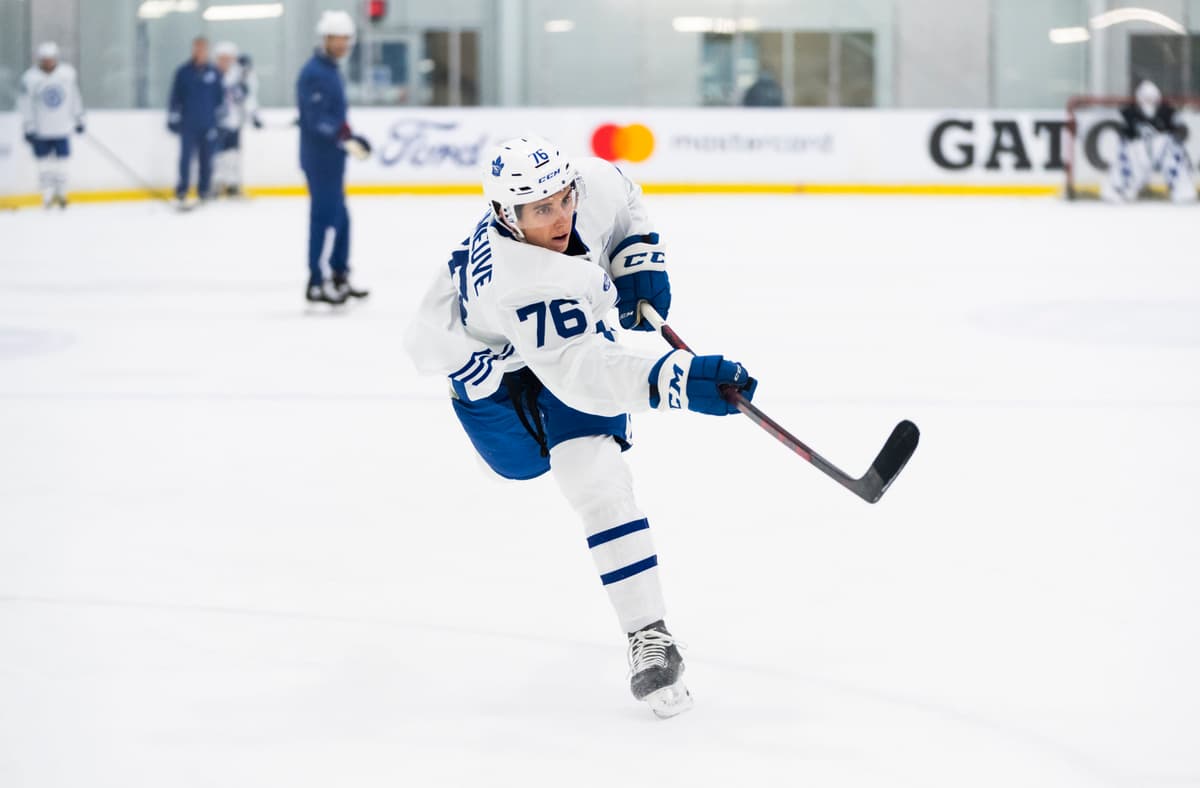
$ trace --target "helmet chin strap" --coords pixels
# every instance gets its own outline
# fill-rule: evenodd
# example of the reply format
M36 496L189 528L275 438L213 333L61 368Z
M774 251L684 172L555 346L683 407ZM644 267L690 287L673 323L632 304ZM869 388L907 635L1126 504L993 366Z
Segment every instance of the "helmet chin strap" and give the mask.
M511 234L512 233L515 239L521 242L525 241L524 233L518 228L515 212L515 207L511 206L502 206L501 211L497 214L497 218ZM494 215L497 212L493 211Z

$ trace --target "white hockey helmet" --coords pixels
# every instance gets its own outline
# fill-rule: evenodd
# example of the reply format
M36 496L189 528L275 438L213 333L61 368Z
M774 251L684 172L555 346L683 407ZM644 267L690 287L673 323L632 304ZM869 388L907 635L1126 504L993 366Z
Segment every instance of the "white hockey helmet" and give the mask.
M239 53L237 47L233 42L227 41L221 41L214 46L212 52L214 58L229 57L236 59Z
M52 41L47 41L40 44L36 50L36 56L37 60L58 60L60 53L58 45Z
M1162 95L1160 89L1152 82L1148 80L1144 80L1138 84L1135 93L1135 99L1138 106L1145 117L1150 118L1154 116L1162 102Z
M504 141L490 152L483 173L483 191L495 214L514 232L523 239L519 229L516 207L543 199L575 184L578 173L568 157L564 155L554 143L540 136L527 135Z
M326 10L322 14L316 26L316 32L318 36L341 36L354 37L356 33L355 23L348 12L340 10Z

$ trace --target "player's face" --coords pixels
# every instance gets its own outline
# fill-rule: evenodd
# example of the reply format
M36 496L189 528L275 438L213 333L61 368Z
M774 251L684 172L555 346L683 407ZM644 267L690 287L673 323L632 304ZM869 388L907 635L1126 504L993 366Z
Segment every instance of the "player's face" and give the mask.
M577 195L575 183L551 196L535 202L518 206L518 226L528 243L557 252L564 252L568 246L575 212L577 205Z
M53 72L57 64L56 60L52 58L46 58L38 61L40 69L47 73Z
M192 49L192 58L195 63L203 63L208 61L208 48L207 41L201 40L193 42Z
M326 36L324 40L327 54L334 59L340 59L346 55L350 47L350 36Z
M222 73L227 72L232 65L236 57L229 55L222 55L216 59L216 66Z

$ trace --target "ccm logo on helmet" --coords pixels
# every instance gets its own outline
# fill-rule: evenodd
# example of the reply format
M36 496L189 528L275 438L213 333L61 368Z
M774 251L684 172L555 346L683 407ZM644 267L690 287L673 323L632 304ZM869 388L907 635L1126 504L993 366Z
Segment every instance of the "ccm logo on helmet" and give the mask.
M559 168L538 179L538 183L540 184L552 179L559 175L561 171L561 168Z

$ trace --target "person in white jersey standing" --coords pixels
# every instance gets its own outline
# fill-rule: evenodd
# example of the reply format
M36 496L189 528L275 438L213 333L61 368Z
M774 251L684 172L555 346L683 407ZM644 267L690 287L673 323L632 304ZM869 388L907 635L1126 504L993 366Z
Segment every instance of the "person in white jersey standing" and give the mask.
M69 139L72 132L84 134L84 110L75 70L71 65L61 62L59 48L54 42L45 42L38 46L36 53L37 61L22 77L18 101L25 139L31 146L38 165L39 187L45 207L57 206L64 209L67 204L67 161L70 155Z

